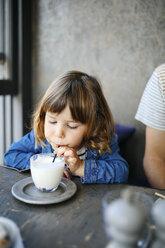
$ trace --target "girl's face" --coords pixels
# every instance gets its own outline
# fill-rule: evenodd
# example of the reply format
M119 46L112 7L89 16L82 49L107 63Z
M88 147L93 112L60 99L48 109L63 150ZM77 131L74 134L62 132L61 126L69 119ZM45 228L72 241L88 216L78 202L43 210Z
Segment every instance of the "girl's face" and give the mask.
M68 104L61 113L57 114L59 113L46 112L44 127L44 133L47 140L52 146L52 147L67 146L74 149L78 150L81 146L83 139L87 131L87 124L83 124L77 121L74 121L71 115L71 113Z

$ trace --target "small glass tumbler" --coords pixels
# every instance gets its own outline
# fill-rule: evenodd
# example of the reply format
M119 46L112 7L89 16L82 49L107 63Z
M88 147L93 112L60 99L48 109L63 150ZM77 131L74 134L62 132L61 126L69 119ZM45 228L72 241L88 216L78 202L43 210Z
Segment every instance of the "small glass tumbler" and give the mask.
M30 159L30 168L33 181L36 187L43 192L51 192L55 191L58 187L62 178L64 170L65 162L64 158L56 157L55 162L54 160L54 156L56 156L52 153L40 153L42 154L37 154L33 155Z

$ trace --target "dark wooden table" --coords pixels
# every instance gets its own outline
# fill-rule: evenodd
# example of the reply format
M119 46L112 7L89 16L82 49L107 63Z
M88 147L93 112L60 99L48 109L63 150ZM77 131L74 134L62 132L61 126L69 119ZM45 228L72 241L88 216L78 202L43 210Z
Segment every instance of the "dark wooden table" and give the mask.
M77 184L77 192L73 197L66 201L61 203L49 205L35 205L27 204L16 199L12 196L11 191L13 184L22 179L30 176L30 172L24 172L20 173L16 171L6 168L0 167L0 216L9 218L15 222L20 229L25 248L65 248L89 248L87 247L98 248L105 247L107 241L103 225L102 208L102 199L105 193L113 189L122 189L126 187L132 187L139 191L146 192L154 196L155 191L162 193L165 193L165 191L151 189L151 188L138 187L119 184L118 185L92 184L82 184L79 178L76 177L72 180Z

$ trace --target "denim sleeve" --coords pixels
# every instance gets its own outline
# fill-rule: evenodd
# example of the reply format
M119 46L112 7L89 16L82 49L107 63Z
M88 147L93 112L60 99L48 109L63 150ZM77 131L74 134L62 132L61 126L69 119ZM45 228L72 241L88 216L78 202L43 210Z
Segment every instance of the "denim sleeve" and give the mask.
M110 145L112 153L107 152L105 155L101 156L87 156L87 158L84 162L84 178L81 178L82 183L112 183L110 184L117 183L126 183L128 178L129 168L128 163L120 156L119 152L119 148L117 143L117 139L116 135L115 135L112 140L111 145Z
M30 158L33 154L40 153L40 149L42 148L38 147L39 148L35 149L35 145L34 130L31 131L31 132L26 135L20 140L18 142L14 142L4 156L5 164L10 167L16 168L21 170L30 168Z

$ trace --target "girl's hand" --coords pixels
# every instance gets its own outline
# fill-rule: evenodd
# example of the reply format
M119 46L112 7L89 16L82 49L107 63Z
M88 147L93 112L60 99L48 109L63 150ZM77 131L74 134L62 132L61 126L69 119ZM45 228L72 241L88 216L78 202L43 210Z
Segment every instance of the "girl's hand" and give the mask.
M65 160L65 161L69 167L69 169L70 169L72 173L74 173L79 176L82 177L84 177L84 161L79 158L76 152L73 148L71 148L64 146L59 147L54 149L54 153L56 153L58 157L64 156Z

